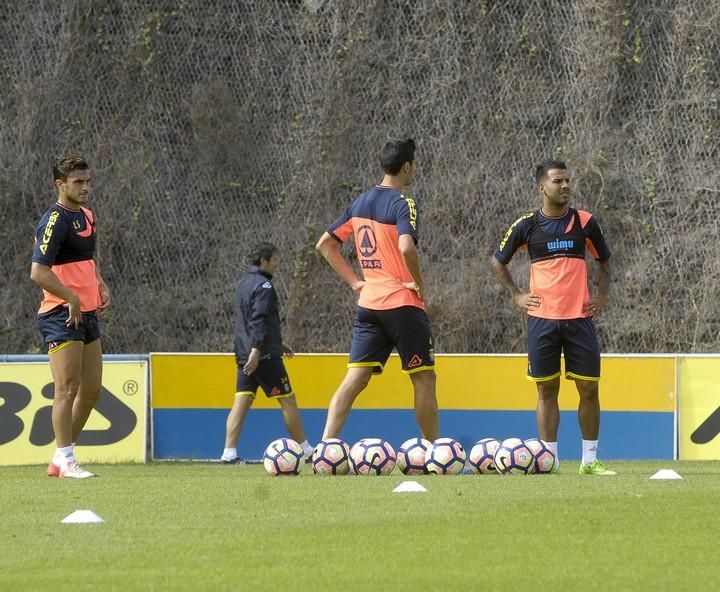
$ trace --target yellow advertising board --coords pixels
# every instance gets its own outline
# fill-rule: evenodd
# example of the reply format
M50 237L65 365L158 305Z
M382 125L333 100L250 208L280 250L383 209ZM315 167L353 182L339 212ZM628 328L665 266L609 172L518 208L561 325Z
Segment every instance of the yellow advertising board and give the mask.
M103 391L77 443L77 455L83 463L146 462L147 393L147 360L132 361L105 361L103 367ZM46 464L51 458L55 449L54 436L51 423L51 413L54 388L48 362L0 363L0 465Z
M684 460L720 460L720 380L720 357L684 357L679 360L680 369L679 418L679 459Z
M441 409L474 410L533 410L537 399L536 385L526 379L527 359L526 355L438 354L436 360L438 402ZM152 375L152 408L229 408L233 403L237 370L233 354L199 354L153 353L151 357ZM603 411L651 411L674 412L676 401L675 357L603 356L602 365L601 398ZM299 354L284 361L300 408L326 409L333 393L342 380L347 366L347 354ZM382 375L375 376L353 407L359 409L408 409L413 407L412 386L408 376L401 371L399 357L392 354ZM578 395L573 381L561 380L560 405L563 410L577 409ZM277 402L266 398L260 390L254 408L277 408Z

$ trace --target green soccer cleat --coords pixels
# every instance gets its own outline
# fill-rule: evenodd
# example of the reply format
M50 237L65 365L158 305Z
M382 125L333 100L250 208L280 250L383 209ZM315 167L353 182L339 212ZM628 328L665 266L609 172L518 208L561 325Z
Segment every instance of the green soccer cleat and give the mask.
M591 463L585 465L581 465L579 469L579 475L614 475L618 474L614 471L608 470L600 460L597 459Z

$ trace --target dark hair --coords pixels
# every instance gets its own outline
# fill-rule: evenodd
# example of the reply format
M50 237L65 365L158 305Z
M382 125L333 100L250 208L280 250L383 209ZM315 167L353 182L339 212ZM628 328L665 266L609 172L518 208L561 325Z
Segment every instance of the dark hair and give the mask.
M76 170L86 170L90 168L89 165L85 159L76 155L71 156L62 156L56 157L53 167L53 172L54 180L59 180L66 181L72 172Z
M264 241L259 243L254 246L248 255L248 263L252 265L258 266L261 264L261 260L264 259L269 261L278 250L276 246L269 242Z
M413 163L416 146L413 139L409 138L405 140L391 141L385 144L380 155L380 163L385 173L391 175L395 175L399 173L403 165L408 162Z
M549 170L555 169L564 170L568 170L565 162L559 160L553 159L548 159L537 165L535 175L536 183L539 185L541 181L547 177Z

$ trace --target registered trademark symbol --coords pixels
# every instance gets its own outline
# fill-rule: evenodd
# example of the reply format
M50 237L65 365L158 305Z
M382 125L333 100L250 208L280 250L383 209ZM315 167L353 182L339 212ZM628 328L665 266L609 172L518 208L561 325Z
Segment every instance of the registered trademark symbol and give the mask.
M137 393L139 388L137 382L133 380L127 380L123 385L123 392L127 395L133 395Z

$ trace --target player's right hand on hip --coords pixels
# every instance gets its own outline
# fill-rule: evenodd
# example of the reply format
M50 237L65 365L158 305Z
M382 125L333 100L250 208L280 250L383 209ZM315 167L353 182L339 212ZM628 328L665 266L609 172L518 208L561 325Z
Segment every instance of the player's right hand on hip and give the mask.
M69 301L67 306L68 310L68 317L66 321L66 326L71 327L78 329L81 322L81 315L80 302L79 298L76 296Z

